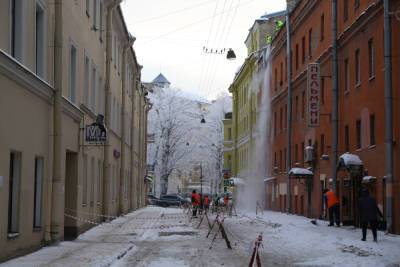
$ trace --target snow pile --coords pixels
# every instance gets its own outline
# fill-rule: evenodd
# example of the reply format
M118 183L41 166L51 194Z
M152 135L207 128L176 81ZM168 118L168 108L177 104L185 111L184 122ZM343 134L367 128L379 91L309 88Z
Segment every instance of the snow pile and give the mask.
M363 163L359 157L360 156L352 154L346 153L342 155L341 155L339 159L339 160L343 162L346 167L353 165L359 166L363 165Z
M292 168L289 173L289 175L300 176L312 176L314 175L313 172L307 169L303 168Z

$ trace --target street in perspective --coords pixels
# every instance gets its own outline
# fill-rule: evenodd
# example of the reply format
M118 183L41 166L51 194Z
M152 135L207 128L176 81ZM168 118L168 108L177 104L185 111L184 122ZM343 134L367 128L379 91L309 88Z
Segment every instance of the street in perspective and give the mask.
M219 266L369 266L400 267L400 148L400 104L396 104L400 96L400 0L190 0L50 0L2 0L0 7L0 267L61 266L134 266L142 267Z

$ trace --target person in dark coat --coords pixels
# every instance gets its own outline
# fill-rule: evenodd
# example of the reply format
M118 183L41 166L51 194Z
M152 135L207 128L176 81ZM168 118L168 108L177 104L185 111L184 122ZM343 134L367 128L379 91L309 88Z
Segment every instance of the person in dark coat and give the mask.
M360 214L360 219L362 230L362 241L366 241L366 237L368 225L370 226L373 234L374 241L377 242L377 235L378 215L383 218L383 216L377 205L377 203L375 199L369 195L369 189L363 188L360 193L360 197L358 201Z

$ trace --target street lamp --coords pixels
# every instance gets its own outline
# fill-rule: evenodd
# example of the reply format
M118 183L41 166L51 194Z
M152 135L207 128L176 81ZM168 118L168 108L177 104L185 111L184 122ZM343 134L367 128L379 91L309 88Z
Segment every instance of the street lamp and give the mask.
M232 51L234 50L230 48L227 53L227 58L228 60L232 60L236 59L236 56L234 51Z

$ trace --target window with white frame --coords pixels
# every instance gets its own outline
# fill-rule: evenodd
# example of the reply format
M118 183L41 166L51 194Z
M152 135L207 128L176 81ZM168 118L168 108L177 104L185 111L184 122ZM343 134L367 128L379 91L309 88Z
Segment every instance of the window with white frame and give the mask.
M92 87L91 104L91 109L95 114L96 112L96 103L97 91L96 93L97 87L96 89L97 83L97 74L95 66L92 66Z
M71 45L70 50L70 57L69 76L69 93L68 97L70 101L75 103L76 99L76 79L77 63L76 65L77 59L77 50L75 46L73 45Z
M19 214L20 194L21 174L22 156L20 152L14 151L10 152L9 165L9 183L8 206L8 234L15 234L19 232Z
M12 57L21 62L23 61L23 55L24 33L23 35L24 29L24 10L25 0L11 0L10 4L11 19L10 24L11 22L11 34L10 38L11 42L10 53Z
M88 166L87 155L83 155L83 174L82 179L83 177L82 186L82 205L86 205L87 203L87 195L88 183L87 178Z
M97 1L99 0L93 0L93 9L92 24L94 30L98 29L97 28L97 3L98 5Z
M95 159L93 156L91 159L91 173L90 190L90 206L93 207L94 205L94 201L95 183L95 169L96 171L95 164Z
M36 65L35 67L36 73L39 77L44 78L45 74L45 50L46 46L45 35L45 10L43 6L41 5L39 1L36 2L35 26L35 61Z
M99 10L99 28L100 40L102 43L103 39L103 26L104 28L103 23L103 10L104 6L103 5L103 1L100 1Z
M36 228L40 228L42 225L41 221L42 209L42 189L43 181L44 165L44 161L42 157L38 157L36 158L35 158L34 191L34 216L33 220L34 224L33 227Z
M84 92L83 101L86 106L90 105L89 104L89 89L90 71L90 59L86 56L85 55L84 70Z

